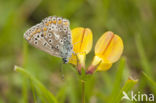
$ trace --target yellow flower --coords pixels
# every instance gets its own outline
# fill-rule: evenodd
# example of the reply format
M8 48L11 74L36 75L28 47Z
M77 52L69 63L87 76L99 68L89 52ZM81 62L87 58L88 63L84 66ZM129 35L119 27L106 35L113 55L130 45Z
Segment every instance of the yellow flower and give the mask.
M117 35L110 31L109 31L105 33L100 37L95 46L95 55L91 64L88 68L86 72L86 74L92 74L95 70L100 71L105 71L109 69L112 65L115 62L119 59L123 51L123 43L121 38ZM72 30L72 41L73 49L74 53L73 53L71 58L69 59L69 63L74 64L76 67L77 65L78 72L81 73L81 69L82 67L85 68L85 64L86 54L88 54L90 51L92 47L93 39L92 35L92 31L88 28L77 27Z
M123 51L123 43L121 38L117 35L112 32L108 31L109 32L104 33L97 42L95 48L95 55L93 60L91 66L90 65L87 71L88 74L92 74L95 70L95 69L99 71L105 71L109 69L112 65L112 63L116 62L120 57Z
M72 41L74 54L72 54L72 56L69 61L69 63L71 63L78 66L79 72L81 69L81 67L85 68L85 64L86 54L88 54L92 47L92 41L93 43L92 36L92 31L88 28L76 27L78 28L74 28L72 31Z

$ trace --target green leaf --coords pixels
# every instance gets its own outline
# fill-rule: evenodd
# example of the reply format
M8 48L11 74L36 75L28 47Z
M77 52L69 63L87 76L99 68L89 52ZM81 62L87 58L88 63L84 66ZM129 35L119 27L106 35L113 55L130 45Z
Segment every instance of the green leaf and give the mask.
M123 93L122 95L123 91L127 93L128 91L132 90L133 86L137 83L137 80L132 80L134 79L129 78L126 82L125 84L120 91L119 94L116 94L116 97L112 103L120 103L121 99L123 95Z
M37 93L39 94L41 95L39 95L44 103L58 103L58 102L55 96L49 91L45 88L43 84L32 75L27 71L24 69L20 67L15 66L14 70L15 68L15 72L16 71L22 74L23 75L24 75L33 82L32 83L32 84L35 88Z

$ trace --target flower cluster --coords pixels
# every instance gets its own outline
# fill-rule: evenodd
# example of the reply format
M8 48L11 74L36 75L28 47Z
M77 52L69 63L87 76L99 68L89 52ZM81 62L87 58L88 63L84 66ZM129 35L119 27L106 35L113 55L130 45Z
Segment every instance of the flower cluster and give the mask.
M74 54L73 52L71 59L70 57L69 63L75 65L79 73L81 73L81 69L83 68L84 70L85 68L86 74L91 74L95 72L96 71L105 71L111 68L112 64L118 60L119 60L120 57L123 51L123 43L121 38L117 35L110 31L104 33L99 39L96 43L94 50L95 54L94 58L93 58L92 62L88 68L86 69L85 65L86 55L87 54L91 51L93 42L93 36L92 32L89 28L77 27L72 30L72 40L73 48Z

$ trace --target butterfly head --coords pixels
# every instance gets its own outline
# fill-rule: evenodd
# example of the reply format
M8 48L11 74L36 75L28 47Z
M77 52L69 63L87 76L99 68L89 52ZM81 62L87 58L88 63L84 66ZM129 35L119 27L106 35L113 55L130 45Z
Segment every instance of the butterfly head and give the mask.
M66 58L62 58L63 63L66 64L68 63L68 59Z

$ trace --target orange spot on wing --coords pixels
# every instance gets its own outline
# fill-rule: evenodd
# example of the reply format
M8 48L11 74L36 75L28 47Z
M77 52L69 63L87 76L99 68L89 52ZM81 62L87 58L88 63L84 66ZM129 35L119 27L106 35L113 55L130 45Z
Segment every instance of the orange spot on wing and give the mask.
M28 41L29 40L32 38L28 37Z
M47 31L47 28L45 27L42 29L45 31Z
M58 24L61 24L62 22L62 20L58 21Z
M56 24L56 20L55 20L51 22L55 23L53 24Z
M47 26L50 24L48 23L44 24Z
M51 22L53 21L49 21L49 24L53 23Z
M68 24L67 20L64 24L66 27Z

